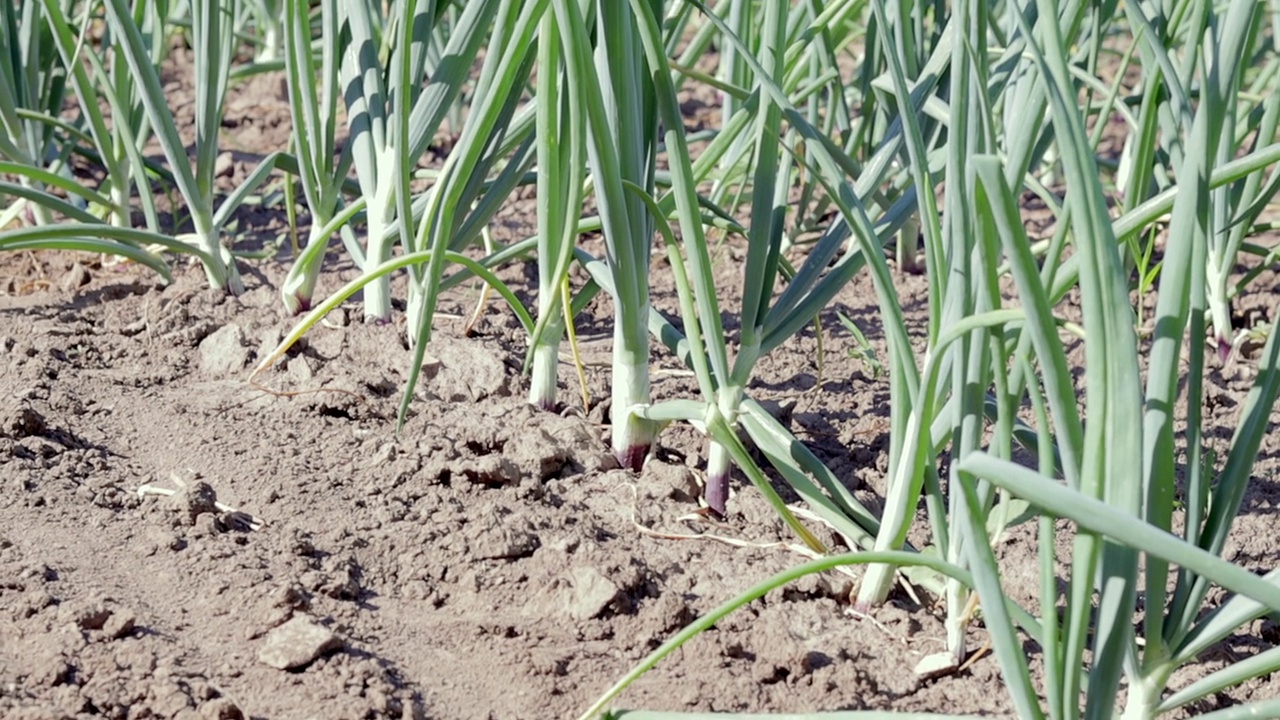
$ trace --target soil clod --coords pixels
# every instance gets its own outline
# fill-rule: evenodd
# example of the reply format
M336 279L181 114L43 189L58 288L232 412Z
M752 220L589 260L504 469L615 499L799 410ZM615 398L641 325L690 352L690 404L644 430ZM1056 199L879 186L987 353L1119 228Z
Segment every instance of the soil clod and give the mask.
M15 439L40 436L47 432L48 426L43 415L39 412L26 400L6 399L0 411L0 435Z
M205 703L200 708L200 715L203 720L242 720L245 716L238 706L228 698L216 698Z
M200 516L206 514L212 515L217 512L217 496L215 491L208 483L201 481L196 481L177 490L170 498L168 502L169 506L178 516L178 520L182 525L195 526Z

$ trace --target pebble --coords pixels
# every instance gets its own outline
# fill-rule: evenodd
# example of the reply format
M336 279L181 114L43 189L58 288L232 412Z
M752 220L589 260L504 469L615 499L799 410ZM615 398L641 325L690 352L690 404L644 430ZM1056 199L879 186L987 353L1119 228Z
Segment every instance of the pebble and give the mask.
M646 479L654 481L653 486L666 488L668 497L679 502L694 502L702 494L696 477L692 470L682 465L670 464L653 458L645 466L643 473Z
M583 621L599 616L612 604L619 594L619 588L600 571L592 567L575 567L570 572L571 586L572 590L567 600L566 610L573 619Z
M89 273L85 267L79 263L74 263L68 271L63 276L60 283L63 290L67 292L72 292L86 285L90 282L91 278Z
M249 359L249 349L245 347L246 339L243 331L238 325L229 324L207 336L199 345L201 371L215 375L231 375L243 371Z
M233 156L231 152L223 152L216 157L214 174L218 177L231 177L233 173L234 167Z
M259 661L269 666L282 670L291 670L306 666L325 653L340 649L344 643L331 630L302 615L293 618L269 633L258 655Z

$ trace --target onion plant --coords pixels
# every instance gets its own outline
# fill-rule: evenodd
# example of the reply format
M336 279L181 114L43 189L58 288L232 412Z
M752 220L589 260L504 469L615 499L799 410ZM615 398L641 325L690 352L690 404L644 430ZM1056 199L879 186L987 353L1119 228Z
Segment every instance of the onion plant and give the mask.
M5 168L11 174L67 194L73 204L25 183L17 188L6 182L3 193L19 196L42 210L36 216L52 219L48 212L56 213L61 224L0 233L0 248L60 248L123 256L150 266L168 277L168 265L148 248L159 248L190 254L199 259L216 285L232 289L239 285L216 230L272 168L270 159L214 214L193 212L197 230L215 228L198 241L161 232L150 183L153 177L177 182L187 198L202 193L180 143L158 81L158 67L167 43L166 3L138 3L127 13L122 6L108 7L108 16L116 10L118 23L107 27L100 40L92 38L94 18L87 10L77 18L67 16L67 4L54 0L38 3L25 3L23 31L44 38L43 42L59 60L42 61L41 67L58 68L74 92L81 113L75 124L62 120L57 113L24 116L62 138L61 173L49 173L28 157ZM66 158L74 151L101 163L107 179L97 191L71 179L66 170ZM142 157L141 151L155 126L164 129L161 145L181 161L173 166L177 174ZM202 123L205 150L198 158L207 181L207 200L212 200L213 147L207 139L221 121ZM137 197L147 229L132 228L132 198ZM213 115L220 113L206 102L200 108ZM134 194L134 187L146 187L148 191ZM217 76L221 68L203 68ZM216 94L217 84L205 84ZM113 227L103 227L104 217ZM193 204L193 210L209 205ZM207 20L196 25L204 30Z
M66 70L58 60L56 47L50 41L41 3L5 3L0 10L0 93L0 158L40 170L51 170L64 175L70 146L58 147L57 119L67 94ZM36 202L18 207L31 207L33 220L41 225L50 222L49 210ZM44 185L25 172L17 175L23 187L41 191ZM12 218L0 218L0 227L8 225Z
M896 307L881 244L899 230L915 200L910 192L882 211L885 216L872 226L860 199L871 195L891 170L890 160L901 148L901 139L888 141L871 159L855 187L847 182L855 163L806 119L751 51L742 55L762 85L754 94L736 87L730 90L750 99L693 162L683 131L673 79L652 73L672 182L671 192L647 202L667 245L681 299L682 330L654 310L649 310L648 331L692 367L702 390L702 401L678 401L636 408L641 416L655 421L688 420L706 431L715 444L740 467L807 544L814 542L812 535L799 526L735 436L740 426L794 490L853 546L870 547L879 523L832 473L744 390L755 360L802 328L866 262L868 253L877 267L877 286L886 305ZM751 235L754 248L777 272L795 276L775 302L771 292L756 290L770 316L756 326L762 338L731 372L728 347L719 324L720 306L703 225L709 220L699 210L710 207L719 219L728 214L696 191L736 145L752 148L754 137L741 144L739 138L762 114L766 102L786 118L802 141L813 143L810 150L797 158L806 161L803 172L821 180L843 210L842 220L823 236L798 272L780 260L778 249L787 240L780 224L760 224L753 234L731 222L722 227ZM810 25L787 25L787 50L802 46L825 26L826 14L810 15ZM617 297L613 269L578 250L579 257L597 284ZM643 21L639 26L649 64L659 66L665 38ZM780 192L766 192L773 218L785 217ZM679 221L683 244L677 247L666 228L669 215ZM729 43L737 40L712 13L707 17ZM907 348L904 322L898 321L895 342ZM916 575L920 582L933 588L932 578ZM769 28L784 27L775 13ZM635 10L638 18L652 17L652 13ZM803 145L793 136L786 147ZM684 273L684 257L688 258L690 274ZM773 141L772 152L784 147ZM766 174L761 182L775 182Z
M1207 281L1214 232L1212 190L1258 176L1277 159L1268 137L1255 143L1252 154L1229 161L1220 148L1235 141L1222 131L1254 40L1261 10L1249 1L1197 6L1200 28L1209 28L1197 103L1171 174L1178 182L1114 220L1108 217L1094 144L1086 129L1066 40L1107 10L1041 0L1010 8L1000 34L1007 39L1007 53L971 52L988 33L984 3L957 3L952 20L967 39L966 57L951 57L960 84L984 77L972 60L999 57L994 74L975 88L953 87L948 142L967 148L947 158L947 224L921 200L927 266L946 290L937 300L941 323L931 334L906 435L930 465L941 435L954 447L947 497L927 488L928 510L952 526L951 546L938 557L893 554L893 549L826 560L773 577L701 619L650 655L583 717L591 717L643 670L732 609L803 573L847 563L888 561L882 568L923 563L965 591L974 591L1019 717L1112 717L1119 688L1127 688L1124 717L1153 718L1280 667L1280 652L1272 649L1231 665L1173 693L1166 689L1173 672L1251 621L1280 608L1280 584L1275 573L1260 577L1220 557L1280 390L1280 342L1271 334L1222 463L1207 452L1202 406L1211 290ZM1041 588L1037 618L1008 601L992 548L1005 526L1003 505L1015 499L1038 511ZM1122 242L1171 210L1152 343L1140 344L1129 297ZM1057 209L1058 234L1039 258L1023 227L1017 195L1041 151L1034 148L1044 136L1053 138L1067 201ZM1067 287L1078 287L1084 315L1082 330L1086 352L1083 407L1072 381L1054 307ZM1008 450L1014 411L1026 401L1034 415L1032 437L1024 440L1038 460L1035 470L1014 463ZM962 437L982 429L982 390L993 386L996 437L985 446ZM906 121L907 147L920 182L928 181L920 128ZM1016 111L1006 106L1007 136L991 138L996 91L1023 102ZM1021 631L1041 647L1046 677L1041 688L1033 686ZM1280 712L1280 702L1264 701L1209 714L1213 717L1266 716ZM989 286L1000 267L1018 288L1016 302L1010 307ZM1058 557L1056 519L1072 520L1077 531L1071 553ZM1211 584L1236 594L1206 614L1205 602ZM1179 456L1186 458L1184 510L1174 503ZM910 94L903 63L890 71L897 98ZM1058 589L1057 566L1065 560L1072 568L1065 598ZM1145 618L1137 638L1132 620L1139 592L1144 596ZM891 26L888 2L873 5L882 29ZM947 316L952 296L970 304L968 312ZM1048 105L1053 123L1041 129L1038 109ZM975 95L976 112L959 106L958 98ZM940 264L929 259L931 235L937 238ZM967 227L973 240L961 243L952 227ZM977 134L960 134L965 112ZM1172 411L1181 398L1188 409L1184 419ZM900 459L918 466L922 461L913 450ZM1074 262L1062 259L1069 238ZM1170 532L1182 514L1181 538ZM993 505L996 489L1010 496ZM1184 422L1183 448L1174 440ZM952 205L953 192L967 200Z
M440 29L431 25L440 15L433 3L397 5L398 19L386 26L396 34L388 51L394 60L384 67L376 63L371 25L364 45L345 47L348 113L362 116L347 122L363 139L349 141L364 195L337 212L339 172L321 158L318 151L329 140L313 133L313 150L300 153L300 168L320 204L317 215L332 214L326 222L315 222L309 246L292 268L290 290L298 309L310 306L309 296L328 238L362 209L369 221L368 246L346 245L365 272L302 317L272 358L277 357L341 299L363 289L368 311L371 297L388 299L389 279L394 270L410 270L409 333L415 347L399 418L403 421L420 372L440 292L476 275L499 290L523 320L529 316L510 291L485 268L511 258L512 252L499 251L482 263L470 259L459 252L477 240L494 215L525 178L533 162L534 113L518 111L522 93L534 65L533 39L546 2L527 4L506 0L469 3L451 26L444 52L433 54L433 67L421 66L430 79L410 106L410 93L400 92L388 99L376 89L392 74L395 87L410 87L419 67L415 54L426 53L427 39ZM415 198L409 195L414 166L407 158L420 156L464 84L470 81L474 59L487 40L488 48L461 133L429 189ZM299 76L293 98L296 115L309 116L317 96ZM302 38L309 36L296 14L291 22L291 54L303 73ZM319 42L336 44L347 31L325 24ZM398 236L405 251L400 257L390 257L390 244ZM373 16L366 13L348 21L343 27L367 21ZM445 267L463 267L446 277ZM368 182L373 181L376 192L370 196Z
M668 254L681 291L684 337L659 324L657 333L691 365L700 384L702 401L669 401L640 409L643 416L657 421L686 420L705 430L743 470L805 543L821 552L812 534L799 525L746 453L736 433L738 422L789 483L853 544L862 545L878 525L819 461L744 396L744 385L733 382L707 243L698 213L697 164L692 164L681 124L674 87L666 72L653 72L656 97L664 126L674 202L683 239L683 254L674 248ZM865 263L872 269L877 296L885 308L898 309L891 358L910 358L910 350L880 239L857 190L848 180L852 162L794 107L769 70L750 52L742 53L758 84L750 105L772 103L777 113L771 121L769 113L756 109L766 129L784 117L816 161L805 169L818 177L839 208L844 225L823 239L765 319L752 324L765 337L738 352L747 356L739 377L746 377L761 348L768 349L795 332ZM663 46L652 13L633 3L650 65L659 65ZM767 223L757 226L753 239L761 266L776 262L778 233ZM773 8L764 26L774 33L764 46L772 64L780 58L784 8ZM772 165L755 181L767 185L760 199L774 222L780 217L774 176L779 165ZM740 42L720 19L702 8L708 21L716 24L726 42ZM761 303L753 309L758 314L771 296L765 287L753 296ZM826 267L852 237L852 246L829 272ZM704 168L716 160L710 149L698 161ZM871 188L882 175L868 171L866 180ZM891 222L882 232L890 236L897 230ZM733 137L716 138L724 148ZM897 146L891 143L887 152L890 157Z
M926 502L933 545L953 562L962 562L975 539L963 524L950 522L961 510L962 496L944 489L957 487L957 462L978 448L1001 458L1011 457L1016 442L1035 450L1036 440L1016 415L1030 375L1025 365L1010 361L1010 353L1028 348L1028 336L1013 339L983 330L941 351L937 346L941 331L964 318L1000 307L1000 253L975 212L972 156L999 148L1008 159L1004 174L1009 185L1046 192L1036 179L1051 157L1050 130L1043 123L1046 102L1042 77L1022 66L1026 40L1017 31L1018 18L1035 10L1008 5L1001 16L981 4L955 3L932 56L947 48L951 70L950 111L944 118L902 116L909 165L916 187L931 187L945 179L945 206L935 204L933 191L918 193L918 213L930 290L928 334L920 387L914 394L894 393L894 407L905 406L910 421L892 426L901 441L892 441L885 516L875 547L885 550L901 548L922 496ZM878 2L872 4L889 78L883 86L894 102L916 91L905 71L909 60L899 50L921 44L902 38L920 23L893 14L893 4ZM1076 47L1093 48L1110 17L1108 8L1069 3L1062 10L1064 29ZM952 581L947 592L949 665L956 666L963 658L965 626L969 618L967 589ZM991 486L983 485L977 493L983 507L993 511L989 529L996 531L1021 514L1022 502L1003 497ZM859 590L858 603L865 608L884 601L894 579L893 567L872 565ZM1051 284L1057 280L1066 224L1061 224L1055 241L1045 250L1044 275ZM943 448L951 454L946 486L936 474L936 459ZM1091 111L1107 118L1118 88L1113 85L1102 103ZM1003 49L977 52L991 35L1008 38ZM929 131L935 119L945 119L949 131L945 138ZM930 158L945 157L942 173L937 173ZM993 421L991 436L984 438L985 420ZM963 43L950 43L950 31L965 39ZM1074 452L1069 444L1056 449L1059 454ZM1081 22L1087 9L1093 22ZM1049 375L1060 383L1065 373ZM927 63L921 81L929 78Z
M923 23L894 13L887 2L872 3L887 80L882 106L896 104L933 84L930 67L949 66L951 100L945 138L937 133L938 118L899 113L907 163L917 192L917 223L924 240L924 268L928 277L928 321L924 365L919 375L914 362L899 366L905 381L891 387L894 406L885 515L874 546L880 551L902 548L922 493L927 504L934 548L953 562L961 563L967 544L977 541L964 529L949 522L961 497L943 493L935 462L940 450L949 449L953 461L947 484L955 487L954 461L981 447L986 419L995 420L994 432L986 448L1004 458L1011 454L1015 438L1027 439L1016 418L1016 401L1023 378L1018 370L1008 375L990 369L1006 365L1005 339L983 328L942 348L942 332L969 317L1000 307L996 249L984 239L973 208L973 170L968 158L995 146L992 106L1004 102L1005 144L1016 179L1036 162L1044 101L1034 82L1025 82L1008 67L1023 51L1016 38L991 67L977 60L987 57L985 39L992 23L984 4L955 3L913 89L905 73L911 59L903 48L925 49L925 38L908 39ZM948 651L935 666L957 666L963 658L969 589L952 580L947 585ZM858 592L857 604L864 609L884 601L895 577L892 566L870 565ZM934 188L943 180L947 189L943 207L936 201ZM997 500L986 487L980 494L985 508ZM943 157L941 172L935 171L930 157ZM994 528L1017 513L1001 512Z
M474 44L486 38L488 50L481 68L468 116L435 184L426 192L424 209L416 231L405 248L411 253L426 253L430 260L411 269L409 321L415 347L406 390L398 416L403 423L425 357L449 252L456 253L474 242L515 189L533 163L533 114L517 111L536 59L534 39L548 0L529 2L503 1L486 3L483 11L491 14L492 24L476 25L464 34L475 34ZM463 73L453 57L445 57L437 72ZM465 20L477 4L470 4L463 16ZM444 114L441 104L434 113ZM436 102L445 96L437 93Z
M382 17L379 3L339 3L333 0L328 3L343 14L339 37L324 35L321 42L340 42L348 31L351 37L343 47L339 71L347 107L348 141L364 202L367 235L364 247L347 245L358 265L368 270L388 260L397 237L409 252L415 251L412 227L421 210L415 211L409 188L417 164L466 83L480 47L487 38L498 6L497 1L469 3L453 25L440 24L445 4L427 0L393 4L391 17ZM385 322L391 315L390 279L383 278L369 285L365 292L365 316ZM436 36L447 35L443 50L432 50ZM308 272L315 272L309 265L322 259L323 253L307 258ZM413 295L409 307L421 307L420 299ZM416 317L411 319L411 327L417 327Z
M110 223L122 227L132 226L130 209L135 187L148 187L157 169L149 165L142 155L142 148L151 136L151 123L140 95L143 90L120 52L113 51L110 33L106 33L101 48L90 40L93 17L87 12L77 19L66 15L59 0L44 0L45 18L64 65L68 70L79 106L81 123L87 130L105 174L104 191L111 200ZM161 3L137 3L132 15L148 53L149 64L157 73L166 51L168 26L166 19L167 6ZM136 194L148 231L160 232L159 218L151 191ZM172 180L171 173L158 173L167 180ZM104 104L111 110L109 116L102 111Z
M236 295L244 290L229 244L224 244L222 228L243 199L263 182L273 168L274 161L263 162L238 189L215 209L214 171L230 65L235 51L234 20L237 15L237 0L191 0L193 66L194 70L196 139L194 166L189 160L164 93L146 41L133 14L123 0L107 0L104 5L114 44L114 51L119 53L140 87L140 98L191 218L193 233L182 238L199 249L210 286Z
M730 425L736 427L744 390L752 379L757 361L806 326L863 265L863 255L854 251L826 272L835 253L849 238L849 224L839 222L828 226L800 268L793 267L784 254L809 203L805 202L792 214L792 191L798 176L803 176L802 197L809 197L820 184L821 172L805 172L805 161L812 161L814 151L806 151L799 131L783 132L784 106L758 88L749 94L731 85L725 95L742 95L741 118L731 118L715 142L729 145L723 157L743 156L749 169L742 184L750 194L746 262L742 287L741 335L734 358L715 379L721 409ZM751 3L732 3L723 31L732 33L734 18L754 17L759 41L756 53L749 53L749 43L726 43L735 52L726 54L754 79L756 69L786 97L785 108L807 122L818 114L818 98L826 95L829 116L839 116L840 104L829 100L842 97L837 86L822 86L837 78L820 71L835 64L823 41L828 17L811 15L802 23L791 22L795 15L772 8L759 12L732 7ZM707 504L712 511L722 516L726 510L730 464L724 447L713 442L707 465ZM799 89L799 69L805 69L816 63L819 81ZM736 185L730 181L734 162L722 162L718 183L726 189ZM790 103L792 91L808 98L806 114ZM775 298L775 284L784 276L789 282L784 292ZM744 117L748 124L741 133L731 132ZM787 216L794 215L796 222L789 230ZM704 287L702 293L715 293L713 287ZM692 170L694 181L698 175L696 165ZM706 156L718 157L714 148ZM709 166L701 157L698 164Z
M786 62L793 48L809 44L815 33L822 33L824 15L815 15L810 26L800 25L793 45L784 40L788 26L784 11L775 8L762 14L763 41L760 59L712 12L705 17L720 29L724 42L741 46L740 58L751 69L757 86L740 112L754 119L751 189L753 197L744 288L743 333L734 364L730 366L718 326L704 319L720 317L714 282L700 257L705 251L698 232L681 223L699 306L696 315L686 315L686 333L693 333L689 318L701 319L708 357L698 374L716 412L704 411L733 428L738 423L745 388L758 358L802 328L863 266L870 268L884 319L895 399L892 424L901 431L917 394L918 372L882 244L905 226L909 212L917 203L932 208L932 198L904 192L895 203L875 195L891 171L891 160L909 147L917 168L925 167L917 182L930 185L927 163L914 117L951 57L950 44L940 44L915 89L900 91L902 116L889 125L895 129L862 169L803 115L791 102L784 89ZM764 427L754 413L748 413L742 425L757 445L771 449L765 453L784 477L855 545L869 544L868 532L879 534L881 544L903 546L906 524L886 527L869 518L844 487L790 441L778 447L776 429ZM791 164L777 162L783 153L795 156L803 172L821 184L841 213L839 221L824 233L776 300L772 292L774 281L787 268L781 264ZM914 446L900 445L905 433L895 432L890 471L901 457L906 472L923 476L927 454L937 450L926 438L918 453ZM724 448L712 447L709 502L713 510L723 511ZM680 193L680 154L673 150L668 136L676 192ZM783 117L792 126L792 135L784 141L780 134ZM872 223L869 207L878 202L882 218ZM824 492L809 484L805 474L816 476ZM978 413L986 411L985 397L978 396ZM653 408L652 414L673 412L676 408ZM912 126L909 144L901 127ZM938 211L931 210L935 229ZM855 186L847 178L860 176ZM698 176L690 172L688 185ZM938 258L933 267L946 265ZM935 238L927 246L939 247Z
M1212 15L1200 4L1191 12L1164 5L1132 5L1125 3L1125 18L1143 33L1137 44L1144 68L1151 68L1144 78L1147 91L1135 113L1139 131L1129 135L1123 166L1124 210L1129 210L1170 184L1187 151L1186 145L1197 101L1197 75L1204 66L1213 66L1219 61L1202 39ZM1208 297L1214 344L1224 362L1234 343L1248 330L1233 331L1229 305L1238 288L1229 281L1245 237L1277 189L1278 175L1273 172L1264 184L1261 170L1216 188L1210 195L1212 224L1219 230L1211 234L1207 269ZM1262 36L1260 22L1239 49L1244 55L1236 76L1221 75L1217 80L1232 91L1221 94L1225 105L1220 131L1222 138L1214 163L1219 165L1273 143L1280 114L1280 102L1272 91L1280 67L1275 58L1275 36ZM1161 151L1168 161L1156 162Z
M339 153L336 142L339 46L339 9L334 3L323 3L319 9L321 23L320 64L316 66L313 49L310 4L296 0L286 0L283 20L284 48L294 132L291 137L304 197L311 216L305 251L296 258L280 290L286 309L293 313L309 310L332 229L328 227L342 204L344 183L352 161L349 142ZM360 252L349 225L344 224L341 228L346 246Z
M623 3L605 2L595 3L595 41L593 47L585 18L574 2L556 2L555 9L565 39L567 67L572 68L571 80L591 89L583 98L590 138L588 161L606 246L606 256L614 285L613 298L615 307L612 376L612 449L621 466L639 470L647 456L657 432L657 424L635 412L650 402L648 317L650 307L649 282L651 247L655 234L654 221L642 198L653 193L658 135L658 117L654 96L653 79L638 41L637 20ZM646 12L663 18L664 2L653 0ZM627 192L626 185L637 187L639 192Z
M236 24L243 27L251 24L254 32L254 65L261 67L277 64L285 50L284 46L288 11L282 0L244 0L240 10L246 17Z
M391 15L384 17L382 2L330 3L329 12L340 13L342 27L351 35L343 49L339 69L347 111L348 139L362 194L366 202L367 245L355 260L365 271L390 259L395 235L392 228L401 212L397 228L399 237L406 239L409 233L409 186L411 174L429 139L427 123L419 122L419 130L414 138L411 113L421 94L421 79L425 76L426 50L435 13L435 2L398 2L390 8ZM384 277L364 289L365 317L385 323L391 319L390 280ZM339 36L326 34L322 43L338 43ZM296 305L305 307L310 298L300 298Z
M578 219L582 210L586 163L587 134L582 97L584 88L565 72L559 20L553 12L544 12L539 30L538 49L537 127L538 267L538 325L530 339L531 376L529 392L530 403L549 410L555 408L561 339L572 320L572 303L568 298L567 274L577 236Z
M915 199L909 193L892 204L878 197L883 218L872 226L860 199L871 197L889 172L901 139L890 139L873 157L854 188L843 179L855 173L856 164L807 119L815 115L812 100L823 95L823 82L832 82L837 76L819 73L819 83L804 85L797 70L823 56L821 40L830 21L847 7L828 12L803 14L801 23L775 9L756 15L765 31L757 52L712 11L705 15L725 45L733 45L760 88L742 88L720 83L721 88L744 101L696 161L691 161L682 134L671 129L681 122L678 104L658 94L673 185L672 192L658 200L663 216L674 201L694 286L696 313L684 315L685 333L700 333L706 348L706 365L700 368L694 355L685 355L728 428L743 427L757 444L781 450L769 458L793 482L808 483L807 475L819 479L820 486L808 485L800 494L817 503L858 542L875 524L840 483L806 450L799 461L789 449L793 438L778 446L780 427L762 425L753 411L742 417L743 409L752 406L745 393L758 360L804 327L867 262L863 250L875 247L874 258L881 258L880 243L901 228ZM733 227L747 236L748 258L743 284L744 301L742 334L732 363L718 320L721 310L697 208L707 206L723 217L729 212L716 207L715 199L731 196L734 187L749 188L751 221L748 228ZM800 268L794 268L782 253L792 241L787 225L793 177L804 176L803 188L825 185L849 214L827 229ZM713 512L724 514L729 466L727 448L713 441L708 470L708 505ZM700 197L694 188L712 178L718 189ZM804 113L790 101L792 91L811 104ZM655 334L664 341L678 330L660 324ZM774 283L780 276L790 279L785 290L775 298ZM904 331L893 334L899 351L907 347ZM868 243L852 242L851 223ZM783 137L782 117L796 127ZM694 71L682 69L692 80L709 80ZM880 259L880 279L887 283L887 269ZM734 179L741 167L753 168L744 177ZM897 303L891 292L883 294L887 304ZM672 82L655 80L663 88Z
M1148 718L1277 667L1272 651L1253 661L1230 666L1170 697L1164 691L1173 671L1269 609L1280 597L1272 576L1262 579L1220 558L1280 389L1280 345L1269 341L1221 468L1204 454L1203 405L1208 287L1205 283L1211 244L1210 168L1220 156L1221 130L1236 78L1261 14L1253 2L1232 2L1223 12L1207 7L1205 53L1214 60L1201 80L1201 95L1177 171L1178 187L1160 281L1153 342L1148 353L1145 392L1139 381L1138 345L1121 261L1066 63L1062 33L1056 22L1023 23L1023 32L1038 39L1029 46L1047 83L1055 131L1070 192L1067 197L1081 261L1080 281L1086 336L1085 419L1078 464L1063 461L1064 487L1043 476L1054 468L1043 462L1040 474L979 452L960 463L962 476L980 477L1025 497L1047 514L1040 522L1044 581L1041 602L1046 618L1054 618L1058 597L1053 585L1054 515L1078 523L1064 624L1046 621L1044 652L1049 673L1048 714L1052 717L1077 717L1080 661L1092 635L1085 715L1110 715L1116 688L1127 679L1126 718ZM1052 322L1045 287L1029 255L1013 197L995 159L977 159L978 171L997 227L1033 326ZM1177 446L1174 407L1180 393L1185 393L1187 501L1182 542L1170 535L1175 512ZM1042 436L1049 436L1047 412L1069 419L1080 411L1074 391L1045 387ZM1008 636L996 647L1007 667L1026 665L999 619L987 618L994 635ZM1204 616L1202 611L1210 581L1241 594ZM1046 333L1035 346L1039 362L1063 363L1062 346ZM976 556L988 584L984 599L1000 589L985 547ZM1130 621L1139 591L1144 592L1145 617L1139 640ZM1113 529L1126 522L1162 548L1147 547ZM1050 3L1040 2L1040 18L1055 18ZM973 483L968 479L964 490L973 511ZM1145 570L1139 569L1137 550L1148 552ZM1088 619L1096 601L1098 622L1090 629Z
M309 307L330 235L340 229L345 247L358 266L370 271L387 261L397 240L407 253L421 250L413 228L423 217L431 194L410 195L416 164L459 100L481 46L490 38L499 2L468 3L461 13L449 12L443 3L423 2L394 4L391 17L383 17L377 5L328 2L321 6L322 26L315 42L322 47L318 78L306 74L315 65L304 48L313 31L304 14L296 12L288 17L288 62L293 116L304 119L296 141L310 145L298 152L299 168L313 221L307 248L296 260L283 290L285 306L296 312ZM458 221L466 220L448 245L456 248L473 240L515 184L520 181L528 152L515 159L511 152L532 132L532 114L513 133L504 135L508 122L494 136L504 139L490 150L466 187L471 200L487 192L487 170L501 158L516 160L502 175L502 189L474 212L457 214ZM344 223L332 221L345 214L343 194L350 191L346 170L354 164L358 180L355 201L367 222L363 246ZM332 127L325 126L338 83L344 88L349 136L336 160L333 152ZM390 277L381 275L365 289L365 316L383 321L390 317ZM410 284L411 340L418 336L417 310L423 306L421 274ZM325 59L330 51L341 57L335 66Z

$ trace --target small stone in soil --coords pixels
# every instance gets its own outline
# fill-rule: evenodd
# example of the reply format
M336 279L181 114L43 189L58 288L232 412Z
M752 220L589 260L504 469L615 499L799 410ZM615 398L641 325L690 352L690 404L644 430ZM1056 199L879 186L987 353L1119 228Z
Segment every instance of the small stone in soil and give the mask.
M245 368L249 357L249 349L245 347L246 339L243 331L238 325L229 324L205 337L199 344L200 363L201 370L208 374L225 376L241 372Z
M268 635L258 655L259 661L269 666L282 670L290 670L304 667L325 653L340 649L344 642L330 630L305 616L295 616L294 618L271 631Z
M690 469L684 466L669 464L655 459L647 463L643 472L646 480L651 479L655 481L655 485L669 488L669 498L678 502L693 503L701 493L696 476Z
M164 550L173 551L180 551L186 547L186 541L180 536L169 530L158 528L151 528L139 540L137 547L138 552L145 556L151 556Z
M122 638L132 633L136 626L136 616L128 610L108 607L100 603L88 603L72 608L68 612L76 628L88 632L93 637L113 640Z
M954 656L947 651L926 656L915 666L914 672L919 678L929 680L956 672L957 666Z
M229 152L224 152L216 156L214 174L218 177L230 177L234 169L233 155Z
M612 604L619 594L619 588L601 572L594 567L575 567L570 572L572 583L572 591L567 603L568 614L575 620L582 621L599 616Z
M286 371L291 380L301 384L311 380L314 376L314 371L312 367L310 358L303 356L298 356L289 360L286 365Z
M80 288L89 283L91 279L90 275L84 266L79 263L75 263L64 275L60 283L62 288L66 292L72 292Z
M29 618L43 610L56 604L56 600L45 589L38 589L29 592L20 599L15 612L16 617L23 619Z

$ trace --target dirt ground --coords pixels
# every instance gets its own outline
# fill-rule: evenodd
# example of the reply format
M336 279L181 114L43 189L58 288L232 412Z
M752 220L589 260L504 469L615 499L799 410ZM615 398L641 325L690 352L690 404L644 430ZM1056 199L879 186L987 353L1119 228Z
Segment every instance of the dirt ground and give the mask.
M476 293L460 290L444 302L428 374L405 429L395 434L395 413L408 359L401 326L364 324L356 304L332 316L274 369L250 384L248 371L291 327L276 292L287 268L279 261L241 263L249 290L237 299L206 290L201 270L181 263L170 286L137 268L105 268L95 257L0 255L0 716L7 718L501 718L574 717L644 656L694 618L760 580L803 560L782 545L791 539L756 491L738 481L725 524L693 516L707 447L690 428L670 428L641 475L617 469L607 450L606 409L546 414L524 403L522 332L508 311L492 303L469 334L462 331ZM922 657L945 649L942 609L917 604L900 591L868 618L852 615L849 577L814 577L749 605L665 660L620 697L620 708L773 712L870 709L1006 716L1013 713L994 657L981 654L960 673L925 680L911 670ZM863 276L844 291L824 318L824 353L810 329L766 359L751 393L778 406L783 421L873 508L884 491L888 384L859 359L833 311L851 316L884 359L871 285ZM1280 437L1270 436L1227 557L1254 570L1272 569L1280 550L1274 516L1280 497L1275 478ZM252 101L233 100L228 134L236 139L230 184L287 135L287 110L262 85ZM599 300L581 321L592 397L606 398L609 307ZM1035 539L1022 527L998 548L1010 594L1020 601L1035 592ZM1269 621L1261 621L1173 681L1179 688L1200 674L1274 645L1280 633ZM1212 379L1212 415L1229 428L1247 388L1248 357ZM654 350L655 394L685 397L696 388L667 353ZM1189 712L1280 695L1280 681L1264 678ZM278 214L247 207L242 232L268 241L283 230ZM1239 307L1268 318L1279 278L1267 272ZM909 313L924 318L923 278L901 274L901 292ZM354 271L335 253L320 290L331 290ZM569 365L562 366L561 399L574 406L577 390ZM726 287L737 281L732 249L720 265ZM527 288L532 269L514 266L503 277ZM518 205L506 220L513 231L533 221ZM671 289L659 284L656 303L671 305ZM654 277L666 283L665 263L656 258ZM175 494L138 493L143 485Z

